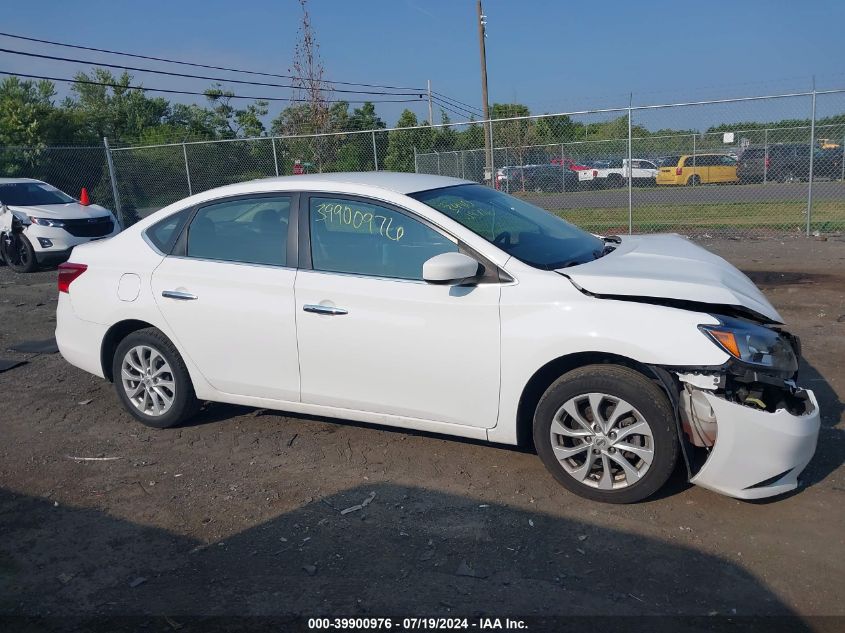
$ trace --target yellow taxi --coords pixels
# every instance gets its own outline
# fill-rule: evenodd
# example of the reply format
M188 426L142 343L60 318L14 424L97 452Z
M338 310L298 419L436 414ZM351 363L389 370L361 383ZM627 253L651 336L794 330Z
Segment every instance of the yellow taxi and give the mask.
M713 183L729 183L738 182L737 171L737 162L734 157L724 154L711 154L679 155L666 157L661 160L656 180L657 185L695 185Z

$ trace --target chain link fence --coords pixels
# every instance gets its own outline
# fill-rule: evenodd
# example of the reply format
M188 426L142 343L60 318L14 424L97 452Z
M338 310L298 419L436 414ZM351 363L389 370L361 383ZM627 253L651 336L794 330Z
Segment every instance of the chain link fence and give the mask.
M47 182L77 198L83 187L87 188L92 201L114 210L116 206L112 190L107 155L104 146L84 147L77 146L59 147L20 147L0 146L0 177L20 177L33 178Z
M845 229L845 89L687 103L641 106L497 119L487 124L478 122L295 136L190 142L134 147L25 148L0 148L2 175L39 177L73 194L86 185L97 203L119 210L124 226L186 196L223 185L271 176L340 171L385 170L445 175L483 183L523 198L592 231L609 233L674 231L687 234L732 237L766 234L836 232ZM492 170L488 173L485 137L491 142Z

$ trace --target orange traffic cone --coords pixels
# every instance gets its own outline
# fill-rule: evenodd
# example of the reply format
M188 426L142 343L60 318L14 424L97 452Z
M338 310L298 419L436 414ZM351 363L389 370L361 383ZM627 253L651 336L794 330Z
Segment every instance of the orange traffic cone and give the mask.
M79 202L81 206L86 206L90 205L90 201L88 191L87 193L87 188L83 187L81 190Z

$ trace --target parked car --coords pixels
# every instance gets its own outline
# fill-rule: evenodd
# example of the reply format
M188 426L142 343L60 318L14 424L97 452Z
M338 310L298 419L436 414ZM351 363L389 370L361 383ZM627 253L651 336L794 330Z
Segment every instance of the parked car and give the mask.
M737 174L737 160L729 155L717 153L669 156L662 159L656 179L656 185L696 185L714 183L734 183L738 181Z
M523 171L524 185L524 191L541 192L556 192L575 191L585 183L589 183L592 179L593 174L591 170L583 170L577 171L565 168L559 165L546 164L540 165L526 166Z
M510 191L512 186L516 190L521 190L522 184L522 173L523 167L519 166L504 166L496 170L495 187L503 191Z
M633 503L652 494L668 480L682 454L694 483L739 498L760 498L790 491L815 451L820 412L813 392L796 387L799 343L782 328L782 317L747 277L721 258L677 235L596 236L524 201L478 183L432 175L374 172L310 175L253 180L200 193L162 209L109 240L77 246L59 272L56 338L62 355L71 364L113 382L120 402L135 419L154 427L170 427L188 420L206 400L374 423L510 444L532 441L543 463L563 486L592 500Z
M628 159L612 159L605 161L596 161L592 164L596 170L596 185L615 188L620 187L627 182L629 175ZM638 186L654 184L658 173L658 168L656 164L650 161L642 159L631 159L632 169L631 173L632 183Z
M83 205L79 201L50 185L38 180L22 178L0 178L0 264L4 263L17 272L25 273L33 271L41 265L58 263L66 260L72 248L79 244L112 236L118 233L120 228L113 214L108 210L98 205Z
M841 147L839 140L835 140L827 138L819 138L815 141L820 149L840 149Z
M529 165L518 167L507 167L502 169L501 178L497 180L497 188L507 193L534 192L553 192L572 191L584 186L588 186L595 177L596 171L589 169L574 170L569 168L565 168L558 164L544 164L542 165Z
M805 180L809 179L810 157L810 148L808 144L774 144L767 147L749 147L742 154L738 163L737 173L741 182L760 182L764 180L786 182ZM814 177L829 178L842 178L842 152L837 149L824 149L815 147L813 161Z
M577 161L576 159L569 157L559 158L561 157L551 158L550 163L554 165L561 165L575 171L580 171L589 169L589 167L586 163L586 161Z

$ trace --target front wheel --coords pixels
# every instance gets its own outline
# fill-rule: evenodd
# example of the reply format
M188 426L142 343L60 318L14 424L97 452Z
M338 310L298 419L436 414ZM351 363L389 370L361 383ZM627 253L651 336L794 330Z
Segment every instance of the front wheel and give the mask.
M185 364L172 342L157 328L147 328L130 333L118 344L113 361L113 378L118 397L128 412L145 425L157 428L169 428L187 420L198 411L200 404L196 398L193 386Z
M29 273L35 271L38 265L33 247L27 238L21 234L15 234L12 236L3 236L0 242L0 249L2 249L2 258L9 266L14 271L20 273Z
M631 368L613 365L592 365L574 370L562 376L547 389L536 408L533 431L536 450L546 467L559 483L576 494L594 500L612 503L632 503L647 498L665 484L677 463L679 445L673 412L666 396L656 384Z

